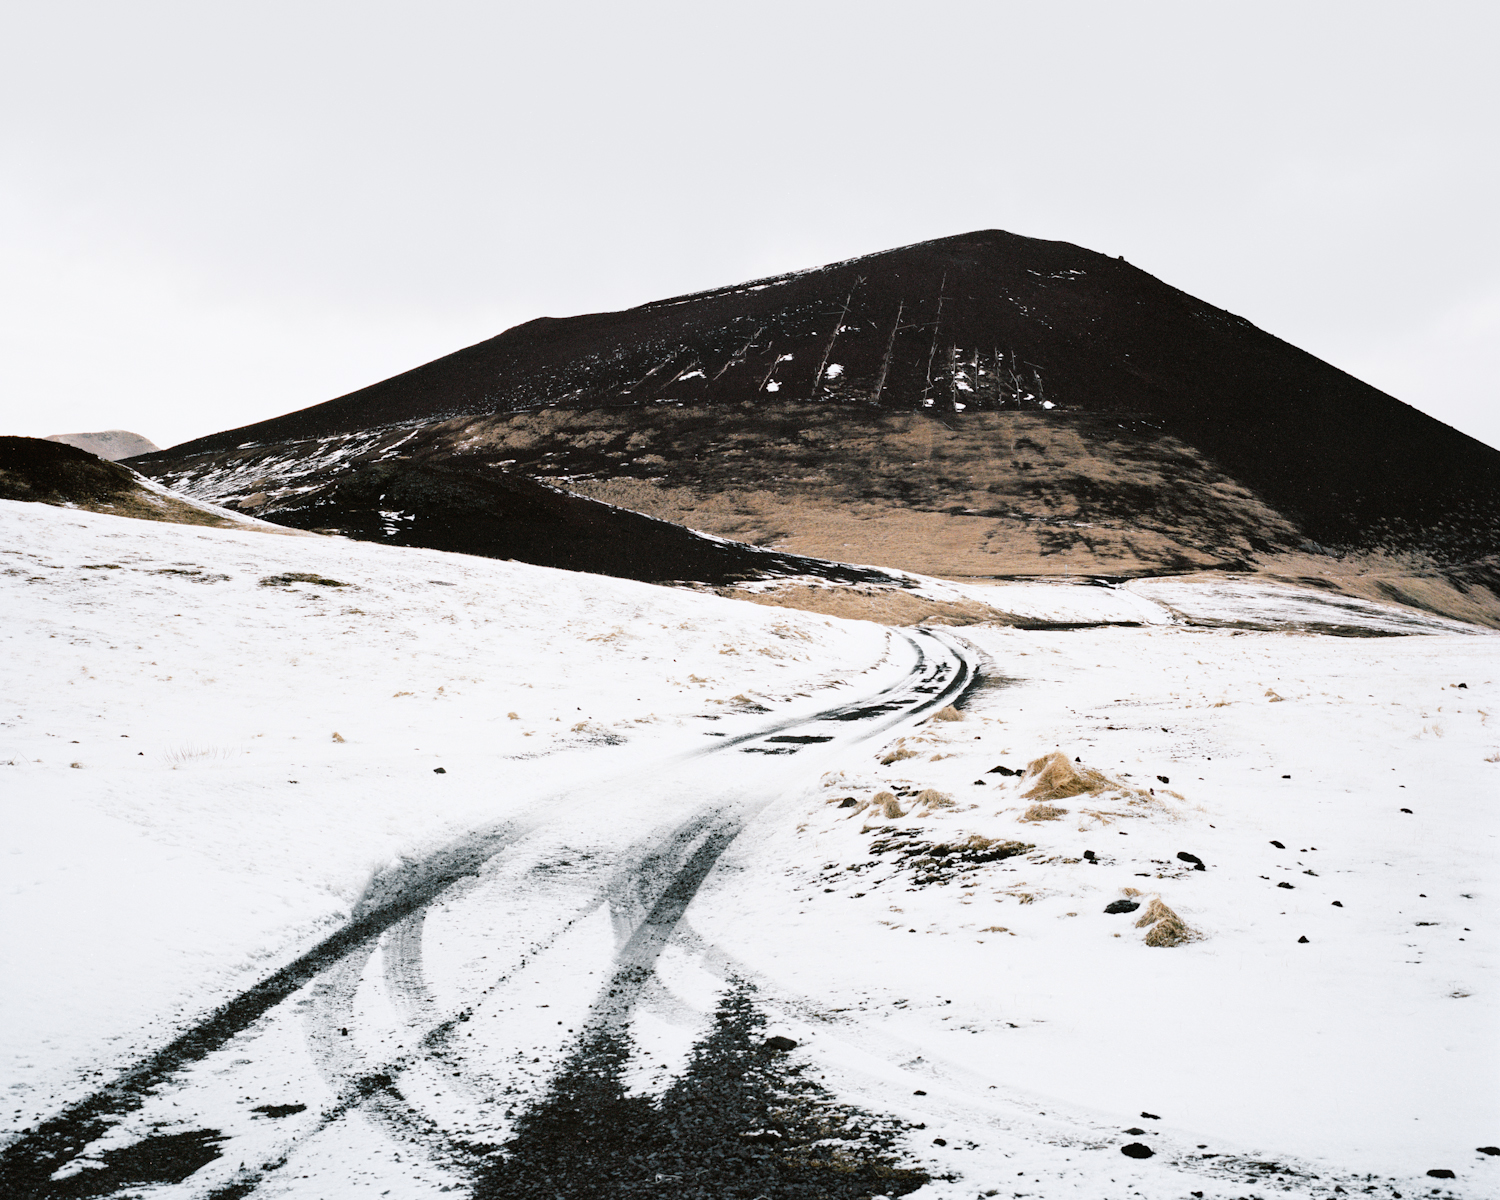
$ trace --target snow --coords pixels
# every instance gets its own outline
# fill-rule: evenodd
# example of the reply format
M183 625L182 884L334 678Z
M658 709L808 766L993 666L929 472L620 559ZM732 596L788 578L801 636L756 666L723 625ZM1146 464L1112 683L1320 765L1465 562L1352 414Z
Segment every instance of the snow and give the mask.
M776 1021L839 1096L926 1126L909 1147L936 1177L919 1200L976 1195L1206 1197L1430 1189L1429 1168L1454 1169L1443 1195L1494 1196L1500 1163L1473 1150L1500 1141L1500 993L1495 986L1500 774L1500 636L1408 610L1250 580L1177 577L1106 588L1063 581L985 585L913 580L924 595L971 598L1059 630L970 626L925 641L985 666L958 722L902 717L782 756L721 752L908 678L918 635L697 593L439 552L163 524L0 501L4 655L0 659L5 951L0 1083L12 1132L56 1112L347 921L374 879L398 878L480 830L496 852L446 901L356 953L177 1078L108 1136L123 1145L160 1121L221 1128L247 1163L288 1158L274 1195L427 1194L462 1185L462 1175L394 1137L378 1104L347 1107L348 1080L396 1061L410 1102L479 1140L503 1139L506 1121L476 1082L421 1068L425 1029L467 1004L489 1055L479 1078L535 1095L589 1013L617 945L622 897L669 829L711 802L744 824L667 944L634 1024L637 1087L664 1087L732 973L754 981ZM1135 791L1057 800L1058 819L1025 821L1031 780L998 775L1056 749ZM974 834L1035 847L923 885L882 842L960 843ZM1148 947L1133 915L1102 912L1126 887L1163 899L1198 936L1177 947ZM887 821L839 804L898 789L905 816ZM274 1124L246 1110L249 1097L309 1108ZM1156 1146L1143 1163L1118 1153L1128 1139ZM1324 626L1407 636L1319 637ZM928 810L913 800L927 787L954 802Z

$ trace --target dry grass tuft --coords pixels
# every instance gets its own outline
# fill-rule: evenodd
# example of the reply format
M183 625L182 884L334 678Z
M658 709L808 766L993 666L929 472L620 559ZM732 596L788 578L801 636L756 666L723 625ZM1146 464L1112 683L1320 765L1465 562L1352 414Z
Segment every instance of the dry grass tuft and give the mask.
M1170 947L1183 944L1197 936L1176 913L1163 903L1159 897L1154 897L1143 914L1135 923L1137 928L1151 926L1144 940L1146 945L1156 947Z
M950 704L936 712L933 716L931 720L949 722L958 722L964 720L964 716L955 706Z
M1031 762L1027 769L1028 776L1035 778L1033 784L1024 794L1025 798L1041 802L1058 800L1084 794L1095 794L1103 791L1122 789L1121 785L1094 769L1080 766L1071 761L1061 752L1054 751Z
M899 741L896 747L880 757L881 764L887 766L903 760L918 757L918 752L907 748Z
M341 734L336 731L332 733L332 740L334 743L343 744L346 740Z
M924 806L930 809L955 807L955 802L947 795L931 788L927 788L921 791L916 798L916 803Z
M1020 819L1024 822L1034 822L1047 821L1059 819L1067 814L1068 810L1043 803L1036 803L1027 808Z
M876 794L871 801L871 808L887 819L898 819L906 815L901 808L894 793L888 791L884 791Z

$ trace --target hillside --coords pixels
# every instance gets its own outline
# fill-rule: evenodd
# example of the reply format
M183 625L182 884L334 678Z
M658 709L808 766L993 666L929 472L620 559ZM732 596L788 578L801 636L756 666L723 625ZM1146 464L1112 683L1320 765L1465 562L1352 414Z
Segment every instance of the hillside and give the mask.
M967 579L1079 573L1131 575L1210 569L1326 577L1334 588L1383 586L1382 596L1481 619L1500 620L1500 454L1294 347L1123 262L1071 245L987 230L614 313L536 320L404 374L320 405L134 460L138 467L194 495L240 505L269 519L366 463L402 461L483 475L522 474L708 532L799 553Z

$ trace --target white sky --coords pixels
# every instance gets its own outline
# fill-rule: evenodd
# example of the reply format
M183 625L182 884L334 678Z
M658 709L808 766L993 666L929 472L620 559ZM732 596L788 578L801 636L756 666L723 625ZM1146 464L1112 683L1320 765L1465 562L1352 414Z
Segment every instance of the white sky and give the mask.
M165 445L333 398L531 318L607 309L979 228L997 227L1122 255L1174 285L1226 308L1493 445L1500 445L1500 264L1496 55L1500 7L1492 2L941 3L454 3L9 0L0 16L0 432L31 434L127 427Z

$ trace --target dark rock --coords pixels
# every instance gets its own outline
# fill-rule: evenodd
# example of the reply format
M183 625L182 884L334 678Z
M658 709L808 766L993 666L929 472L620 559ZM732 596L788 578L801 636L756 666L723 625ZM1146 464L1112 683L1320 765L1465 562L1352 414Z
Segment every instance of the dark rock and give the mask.
M789 1051L795 1049L798 1044L795 1040L779 1035L774 1035L766 1039L764 1045L766 1049L776 1051Z
M1483 1146L1477 1148L1477 1152L1493 1156L1500 1155L1500 1147L1494 1146Z
M1154 1114L1144 1111L1140 1113L1141 1118L1159 1120L1161 1119L1158 1114Z
M1133 1136L1138 1136L1143 1135L1147 1132L1143 1129L1138 1127L1132 1127L1123 1131L1126 1135Z
M933 1144L939 1146L945 1146L948 1144L946 1140L940 1137L933 1139Z
M1343 907L1342 902L1336 900L1331 902L1332 906Z
M1278 888L1293 890L1295 886L1290 883L1285 881L1277 883Z
M1446 1169L1429 1169L1426 1173L1429 1177L1443 1179L1452 1179L1456 1178L1455 1174L1452 1170Z
M1097 860L1095 852L1091 850L1085 850L1083 853L1083 859L1093 862L1097 862Z
M1104 912L1108 914L1119 914L1132 912L1139 908L1139 904L1134 901L1123 899L1111 903L1105 907Z
M858 802L856 797L846 797L839 802L838 807L841 808L848 808L855 807Z
M1023 771L1019 769L1011 769L1002 765L998 765L986 773L993 773L1008 777L1018 777L1022 775Z
M1121 1147L1121 1153L1128 1157L1136 1159L1146 1159L1154 1156L1154 1151L1144 1144L1138 1143L1130 1143Z
M1270 844L1279 849L1285 849L1284 844L1279 841L1275 840L1271 840Z
M974 786L985 786L985 781L981 779L977 779L973 782Z
M1298 944L1305 944L1309 943L1309 939L1305 936L1301 936L1298 940Z
M1413 810L1403 807L1399 810L1404 813L1412 814Z
M442 767L434 768L434 773L439 774L446 774L446 769Z
M1162 775L1158 775L1156 778L1165 785L1170 783L1169 777Z
M918 1089L913 1092L913 1095L922 1096L928 1095L925 1090Z
M1463 689L1467 689L1468 684L1464 683L1461 683L1454 685L1457 688Z
M1180 861L1194 864L1194 870L1206 871L1206 866L1202 860L1197 856L1191 853L1183 851L1179 851L1176 856Z
M266 1105L256 1106L252 1111L274 1119L288 1116L304 1111L308 1107L304 1104L294 1103L279 1105Z
M1283 779L1290 779L1292 775L1288 774L1285 774L1280 777Z

